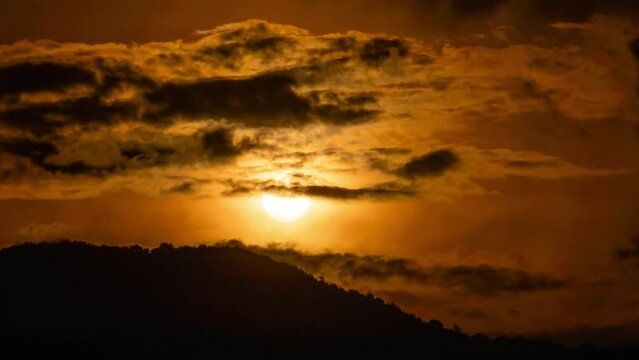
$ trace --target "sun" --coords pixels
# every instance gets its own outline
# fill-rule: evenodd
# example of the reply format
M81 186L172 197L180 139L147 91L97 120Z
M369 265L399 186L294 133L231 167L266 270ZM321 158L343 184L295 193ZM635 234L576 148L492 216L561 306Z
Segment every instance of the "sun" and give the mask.
M298 220L306 214L311 204L310 199L305 197L284 197L266 194L262 194L262 204L267 213L274 219L281 222L289 223Z

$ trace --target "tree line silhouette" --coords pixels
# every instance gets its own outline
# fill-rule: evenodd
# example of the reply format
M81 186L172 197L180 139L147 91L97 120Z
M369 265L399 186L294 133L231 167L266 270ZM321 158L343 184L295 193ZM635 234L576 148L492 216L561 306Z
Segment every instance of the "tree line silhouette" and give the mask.
M98 246L80 242L64 242L25 244L0 250L0 358L50 358L56 356L67 358L119 358L180 359L222 356L264 358L388 358L501 359L635 358L636 349L586 347L570 349L546 341L509 338L491 339L482 335L470 336L463 334L459 328L447 329L437 320L425 321L371 295L344 289L316 278L294 267L238 247L218 246L174 247L166 243L152 250L136 246L126 247Z

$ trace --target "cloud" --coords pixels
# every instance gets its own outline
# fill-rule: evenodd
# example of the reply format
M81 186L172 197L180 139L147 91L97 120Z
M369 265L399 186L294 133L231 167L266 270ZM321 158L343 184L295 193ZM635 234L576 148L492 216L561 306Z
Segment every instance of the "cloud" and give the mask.
M564 288L568 282L562 279L557 279L551 276L542 274L532 274L522 270L505 268L494 267L489 265L478 265L474 266L457 266L442 268L436 268L431 271L441 283L450 286L459 288L471 293L488 296L496 293L503 292L518 293L535 291L552 290Z
M96 95L87 97L61 100L56 102L28 104L0 112L0 123L12 129L28 131L38 136L49 135L65 127L74 125L89 126L114 124L129 119L135 118L138 110L136 104L129 102L119 102L105 103Z
M205 132L202 136L202 146L207 157L214 159L229 159L238 156L243 152L259 146L257 140L253 139L245 138L235 144L232 130L225 128L219 128Z
M639 59L639 38L636 38L631 41L628 44L629 49L633 55L638 61Z
M411 153L411 149L402 147L378 147L376 148L371 148L370 151L384 155L403 155Z
M0 96L14 95L27 92L42 91L56 91L72 85L83 84L90 85L96 82L94 73L90 71L76 66L46 62L39 63L33 62L24 62L0 67Z
M280 194L286 196L306 196L338 200L358 200L363 199L378 200L382 200L405 197L412 197L418 194L417 190L395 183L385 183L368 187L356 188L352 188L324 185L310 185L294 184L284 185L274 181L227 181L226 185L231 188L223 193L228 196L248 194L258 192L264 192Z
M621 260L626 260L639 259L639 236L635 236L631 241L631 246L629 247L618 249L615 253L616 257Z
M35 164L42 166L46 158L52 155L57 154L57 150L54 144L44 141L38 141L27 138L8 138L6 139L0 139L0 150L13 155L30 159Z
M526 169L536 168L543 167L555 167L560 165L556 163L551 161L537 161L517 160L506 161L505 165L508 167Z
M378 65L393 56L402 57L406 57L409 53L409 49L406 43L404 43L401 39L395 38L390 39L382 38L374 38L364 43L360 53L360 59L370 65Z
M26 41L1 46L0 84L0 150L3 161L1 173L4 189L22 187L20 193L34 197L65 193L59 188L97 189L92 181L105 180L103 184L146 192L151 188L162 194L179 183L153 185L152 177L169 177L183 171L205 172L215 167L216 184L228 185L227 194L267 191L344 200L371 199L387 200L427 194L438 198L470 193L489 193L476 180L514 175L549 178L614 174L573 165L560 157L537 152L533 158L513 149L513 156L488 158L482 150L531 148L517 143L494 147L494 140L526 138L513 130L528 134L536 128L516 122L525 116L543 116L551 108L553 119L586 119L594 123L618 114L631 118L636 86L627 86L633 93L619 93L618 81L635 78L629 74L613 74L594 61L586 45L570 55L555 44L534 43L495 49L477 42L446 45L390 35L355 32L319 35L291 26L252 20L200 31L182 40L133 44L93 44ZM510 2L491 1L476 3L460 1L421 5L458 16L481 17L491 12L500 13ZM294 169L318 179L282 185L267 180ZM431 181L427 192L421 189L417 179L442 177L463 161L464 166L443 181ZM549 122L541 128L551 136L559 121ZM618 56L631 57L626 39ZM452 130L464 132L462 141L450 134ZM586 37L597 33L595 25ZM493 136L496 128L505 133ZM193 175L211 178L210 173ZM423 153L437 145L439 150ZM218 195L222 189L210 189Z
M59 164L47 162L46 159L51 156L58 154L58 150L54 144L44 141L37 141L26 138L12 138L8 139L0 139L0 150L7 153L30 160L32 164L47 172L54 174L58 173L74 175L81 174L89 174L95 176L103 176L116 171L116 166L96 166L88 164L83 161L75 161L65 164Z
M335 46L332 39L309 35L302 29L259 21L247 21L199 33L196 38L184 44L180 42L152 43L123 48L121 44L84 45L57 43L50 47L35 43L24 43L25 49L12 57L10 49L5 49L7 65L0 68L0 124L18 130L25 130L39 136L57 133L71 126L93 127L98 125L109 126L120 123L146 123L158 126L213 119L253 127L299 127L319 123L341 126L361 123L375 119L382 112L374 107L379 94L368 91L346 90L341 86L331 85L332 90L307 88L310 81L317 85L343 72L349 58L339 61L331 57L318 57L316 43L328 48ZM372 40L353 38L356 45L349 53L361 48L366 59L376 63L387 59L394 49L400 49L401 56L407 56L408 45L396 38L389 39L380 36ZM8 99L2 95L16 95ZM308 79L312 71L314 80Z
M244 136L236 136L234 128L221 127L203 130L188 136L150 139L143 141L125 141L116 145L96 143L80 144L76 147L56 139L58 143L28 138L0 138L0 154L4 153L28 160L32 167L50 174L77 175L103 177L113 174L122 174L131 171L180 165L195 165L203 163L214 165L226 163L249 151L263 147L256 137ZM108 156L98 154L92 158L92 154L105 147L114 147Z
M396 171L401 177L411 178L441 176L460 162L460 159L452 150L446 149L437 150L412 159Z
M208 79L187 83L168 83L144 96L153 110L144 116L151 121L155 119L160 122L180 116L191 119L222 118L256 127L293 127L302 126L315 121L321 121L336 125L346 125L352 123L357 123L371 119L376 112L365 108L359 104L346 104L336 101L318 102L297 93L292 89L297 83L293 77L275 73L267 73L241 79Z
M197 184L193 182L189 181L188 181L181 183L172 187L167 190L166 189L166 193L171 194L191 194L195 192Z
M351 253L339 253L327 252L314 254L300 251L290 247L274 244L265 247L254 245L246 245L236 240L230 240L217 245L245 247L254 252L268 256L276 260L288 263L301 268L306 271L317 275L321 274L339 281L371 280L376 282L383 283L398 279L424 286L432 286L455 290L474 295L486 297L507 293L512 294L555 290L564 288L570 284L568 280L555 278L545 274L530 273L523 270L492 266L485 264L479 265L440 267L421 267L411 259L401 258L392 258L375 255L359 255Z

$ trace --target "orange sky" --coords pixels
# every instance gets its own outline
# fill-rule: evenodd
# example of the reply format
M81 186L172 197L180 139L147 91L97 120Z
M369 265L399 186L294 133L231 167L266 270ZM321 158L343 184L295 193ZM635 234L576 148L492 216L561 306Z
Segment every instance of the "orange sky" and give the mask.
M0 246L65 237L107 244L212 243L233 238L262 247L274 243L303 255L333 281L364 291L370 290L427 319L436 318L466 330L493 333L551 333L585 327L638 326L639 296L636 286L639 243L633 240L639 233L639 129L637 7L633 2L457 1L230 1L30 1L0 3ZM259 201L262 193L310 197L310 211L297 222L283 224L270 218Z

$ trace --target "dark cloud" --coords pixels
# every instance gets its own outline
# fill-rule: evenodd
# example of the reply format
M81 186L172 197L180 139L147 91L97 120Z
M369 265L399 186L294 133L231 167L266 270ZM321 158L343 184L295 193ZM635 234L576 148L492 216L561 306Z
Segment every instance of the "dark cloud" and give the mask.
M51 134L67 126L80 125L84 126L107 125L125 121L132 122L144 122L157 125L170 124L176 121L188 121L206 119L221 119L254 127L299 127L318 122L336 125L358 124L375 118L379 111L368 106L376 104L378 94L369 92L346 94L330 92L303 94L295 90L299 83L294 70L260 74L242 78L208 78L185 82L156 82L128 63L103 58L93 61L98 76L79 65L70 65L21 63L0 69L0 95L40 90L61 91L65 86L78 83L91 84L91 90L83 96L42 103L19 103L0 112L0 122L10 128L28 131L39 136ZM136 89L142 96L117 101L104 99L125 87Z
M378 113L353 102L352 98L347 98L343 101L339 97L322 99L313 95L306 97L294 91L297 81L289 75L274 73L268 73L240 79L208 79L187 83L167 83L144 96L151 105L151 110L146 115L147 119L164 122L179 116L189 119L216 118L224 118L250 126L261 127L298 127L317 121L338 125L354 124L369 120Z
M228 158L236 156L241 152L241 148L237 147L233 142L233 133L227 129L220 128L205 133L202 137L202 143L205 153L211 157Z
M49 141L36 140L28 138L0 138L0 152L27 159L36 167L53 174L104 176L114 173L120 173L132 170L181 164L188 164L205 163L214 164L230 160L250 150L262 147L257 138L249 137L235 138L233 128L218 128L179 139L182 146L169 146L160 140L150 140L139 142L124 142L117 144L119 156L114 156L108 165L95 165L83 158L83 152L72 152L76 157L61 161L53 157L60 154L57 145Z
M359 255L351 253L338 253L328 252L313 254L300 251L293 248L275 244L265 247L253 245L246 245L236 239L222 243L223 245L245 247L254 252L268 256L276 260L291 264L313 274L326 276L340 281L369 280L383 282L395 279L401 279L426 286L436 286L480 296L492 296L504 293L518 293L555 290L568 286L568 281L554 278L548 275L530 273L522 270L498 267L487 265L424 268L407 258L391 258L374 255Z
M386 183L375 186L360 188L348 188L335 186L319 185L310 185L296 184L284 185L271 181L260 182L240 181L227 181L226 184L231 189L223 193L228 196L247 194L258 192L264 192L281 194L287 196L306 196L339 200L358 200L362 199L381 200L402 197L412 197L418 195L416 190L394 183Z
M630 247L619 249L615 252L616 257L621 260L639 259L639 236L635 236L631 241Z
M39 91L59 91L64 88L72 85L81 84L94 84L96 81L95 74L91 71L76 66L46 62L40 63L26 62L0 67L0 96Z
M558 165L556 162L548 161L539 161L514 160L510 161L505 162L506 167L525 169L543 168L548 167L555 167Z
M171 147L146 143L124 143L119 145L119 149L120 155L125 161L134 162L147 167L150 166L160 166L169 164L173 156L177 154L177 150Z
M64 164L60 164L48 162L46 158L58 154L58 150L54 144L46 141L38 141L26 138L14 138L12 139L4 139L0 140L0 150L6 153L19 157L29 159L33 165L47 172L54 174L83 175L104 176L117 171L117 166L94 166L80 160Z
M371 119L379 113L379 111L366 107L368 105L377 103L377 98L379 94L374 92L367 92L351 94L340 93L333 91L315 91L310 93L308 97L312 105L314 114L321 119L330 119L330 122L343 124L362 122Z
M93 165L81 160L79 160L64 164L46 163L41 165L44 170L51 173L56 174L79 175L84 175L101 177L109 175L121 169L120 167L115 165L103 166L99 166Z
M265 74L249 78L241 79L213 79L203 80L187 83L167 83L145 96L154 109L147 116L161 120L167 120L176 116L181 116L192 119L205 118L225 118L237 120L256 126L300 125L309 118L311 107L309 102L294 92L292 88L295 83L294 78L275 74Z
M397 56L401 58L408 56L409 52L409 48L405 42L398 38L390 39L377 37L366 42L363 46L360 52L360 59L370 65L378 65L392 56Z
M6 153L16 156L30 159L35 165L42 165L47 157L57 154L57 149L54 144L44 141L38 141L27 138L11 138L9 139L0 139L0 150Z
M196 190L197 184L194 182L188 181L183 182L172 187L165 191L165 193L172 194L191 194L195 192Z
M412 159L397 170L398 175L408 178L439 176L442 175L460 162L459 158L452 150L446 149L437 150Z
M495 267L488 265L479 265L475 266L457 266L442 268L437 268L432 270L433 275L437 277L441 283L467 291L475 294L488 296L496 293L503 292L518 293L545 290L552 290L562 288L568 284L566 280L557 279L547 275L539 274L532 274L522 270Z
M409 154L412 150L408 148L398 147L379 147L377 148L371 148L370 151L384 155L402 155Z
M393 173L395 166L390 159L390 157L409 154L411 150L407 148L395 147L384 147L382 148L371 148L365 155L367 164L370 169L382 171L382 172Z
M372 187L360 188L347 188L332 186L308 185L310 186L297 186L281 188L280 190L286 192L314 197L328 198L342 200L367 199L385 199L399 197L413 196L417 193L411 190L386 187L384 185ZM274 187L271 188L267 187L265 191L278 191L278 188Z
M93 96L76 99L70 99L52 103L33 104L0 112L0 122L13 129L25 130L40 136L52 134L57 130L66 126L75 125L82 125L86 126L112 124L119 121L135 119L139 110L136 104L128 102L121 102L105 103L97 96Z
M237 70L243 63L245 55L258 55L263 62L267 61L275 56L279 55L286 49L295 44L295 40L281 36L253 36L241 41L231 41L216 46L199 49L196 53L192 55L192 59L196 61L211 62L217 62L224 67ZM233 40L235 36L225 36L229 40Z
M619 347L630 346L636 346L639 335L639 322L635 320L628 320L621 324L601 326L582 326L560 329L555 331L536 333L528 333L523 335L532 338L551 338L556 342L563 345L576 347L589 343L604 347L609 346L615 346Z
M628 43L628 45L629 49L636 59L639 60L639 38L636 38Z
M97 58L94 62L95 67L99 72L99 81L96 88L97 95L109 95L109 92L115 90L128 86L142 90L149 90L155 88L157 85L156 81L149 76L145 74L144 70L134 65L127 61L108 58Z

